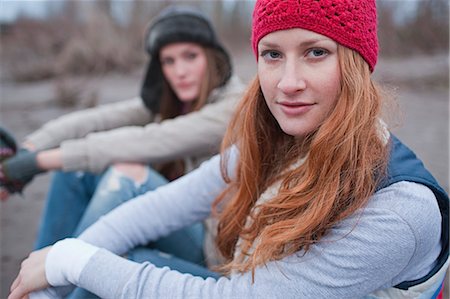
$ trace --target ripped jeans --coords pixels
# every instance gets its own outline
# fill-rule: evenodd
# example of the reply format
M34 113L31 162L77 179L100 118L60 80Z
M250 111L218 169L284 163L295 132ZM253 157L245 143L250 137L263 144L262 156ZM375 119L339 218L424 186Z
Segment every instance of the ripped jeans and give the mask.
M102 216L121 204L139 195L168 183L164 177L148 166L147 180L139 184L132 179L111 167L104 174L100 175L84 172L55 172L48 195L35 246L36 249L50 245L64 238L77 236ZM217 273L212 272L205 268L203 249L204 230L202 222L184 228L154 242L149 243L148 246L136 248L128 253L128 258L137 262L149 261L158 266L168 266L172 269L182 272L204 277L218 277Z

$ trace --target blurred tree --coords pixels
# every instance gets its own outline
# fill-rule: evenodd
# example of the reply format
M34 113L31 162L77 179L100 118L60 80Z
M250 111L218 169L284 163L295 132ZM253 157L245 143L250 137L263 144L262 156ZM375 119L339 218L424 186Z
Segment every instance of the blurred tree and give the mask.
M98 0L94 2L99 10L103 13L111 18L112 18L111 11L112 13L111 6L111 1L109 0Z
M409 2L403 1L385 1L378 1L379 23L379 35L382 49L381 54L387 56L401 56L419 54L431 54L443 52L448 52L449 40L449 2L446 0L434 0ZM405 15L406 6L415 4L416 8L410 10L410 14Z
M398 39L399 37L397 33L395 20L394 17L396 8L395 3L386 1L378 3L378 34L380 42L381 47L381 51L380 51L382 55L391 55L398 51Z
M446 50L448 51L449 39L449 2L445 0L431 0L427 1L421 1L418 5L416 18L402 28L406 37L414 44L411 46L416 48L423 53L432 54Z
M165 6L180 3L197 7L209 16L218 33L233 55L243 55L250 51L249 44L251 25L251 17L254 1L166 0L150 1L136 0L124 1L101 0L97 1L62 1L58 15L56 7L46 20L19 19L16 23L9 25L8 30L1 30L2 48L0 53L2 68L11 77L20 80L38 80L68 74L82 74L103 73L111 71L128 71L143 67L147 58L145 54L143 44L146 28L151 19ZM378 0L379 20L379 34L382 56L404 57L409 55L448 52L449 44L449 5L448 0L406 1ZM117 17L120 13L127 16Z
M79 9L78 4L80 4L76 1L64 1L62 12L62 15L69 21L73 21L71 22L76 23L78 21Z

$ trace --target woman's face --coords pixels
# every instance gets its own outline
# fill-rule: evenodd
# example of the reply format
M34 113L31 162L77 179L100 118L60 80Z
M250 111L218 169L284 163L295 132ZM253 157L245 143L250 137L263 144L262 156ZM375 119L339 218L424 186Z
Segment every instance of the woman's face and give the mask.
M289 135L302 138L317 129L329 115L337 100L340 89L340 70L337 52L338 44L328 37L306 30L296 28L292 29L272 32L261 39L258 45L258 74L263 94L268 107L283 131Z
M179 99L183 102L191 102L198 98L200 90L207 68L207 60L204 48L194 43L186 42L180 42L167 45L161 48L160 53L160 58L163 74L171 87Z

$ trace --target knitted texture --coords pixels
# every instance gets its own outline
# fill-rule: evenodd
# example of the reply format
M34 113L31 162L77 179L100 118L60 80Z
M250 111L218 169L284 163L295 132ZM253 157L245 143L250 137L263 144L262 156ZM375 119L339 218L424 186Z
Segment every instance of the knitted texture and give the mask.
M366 60L369 65L371 71L373 71L377 61L378 52L377 23L376 7L375 0L257 0L255 6L253 14L252 39L252 44L254 52L257 58L257 50L258 42L266 35L275 31L296 28L300 28L312 31L326 36L334 40L340 44L356 51Z

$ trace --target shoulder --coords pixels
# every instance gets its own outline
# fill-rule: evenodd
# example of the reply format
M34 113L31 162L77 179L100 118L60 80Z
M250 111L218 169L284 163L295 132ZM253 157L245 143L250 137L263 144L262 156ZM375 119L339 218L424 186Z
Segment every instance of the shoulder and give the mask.
M440 224L441 220L441 215L435 195L429 188L422 184L406 181L401 181L386 187L376 192L368 204L368 208L374 208L386 210L396 214L413 227L434 226Z
M440 238L441 240L441 229L442 219L435 195L429 188L422 184L406 181L401 181L384 188L375 193L365 209L363 218L371 219L371 223L378 222L379 229L383 229L392 234L389 242L396 244L394 249L402 251L409 247L413 253L407 267L403 271L404 275L411 275L415 272L417 278L428 273L435 261L441 249ZM389 222L386 219L394 220Z
M333 246L333 256L337 253L345 256L348 252L352 252L352 260L360 258L362 263L366 263L384 268L381 275L386 277L390 276L390 281L385 287L395 285L401 282L417 279L427 274L435 263L441 249L440 241L441 233L441 216L436 199L432 191L424 185L411 182L401 181L381 189L372 196L366 206L338 224L331 231L324 239L330 241L341 240L339 246Z
M232 76L227 82L226 84L220 87L213 90L209 99L210 104L211 103L224 100L239 100L242 95L246 87L246 86L238 76Z
M382 234L391 239L395 239L402 240L406 243L416 246L426 240L433 239L438 241L440 237L441 215L436 198L432 191L427 187L421 184L405 181L401 181L386 187L376 192L370 199L365 207L341 223L340 227L361 229L367 237L370 235L374 238L378 238Z
M357 235L366 240L370 240L369 244L379 244L383 250L390 248L391 253L398 252L403 255L410 255L411 258L418 257L424 258L431 252L440 252L441 225L442 219L436 199L433 193L430 189L423 185L411 182L401 181L380 190L373 195L365 207L340 223L337 227L343 233L351 231L350 235Z
M235 75L231 77L226 84L216 90L223 92L234 93L240 93L244 91L246 87L246 86L238 76Z

